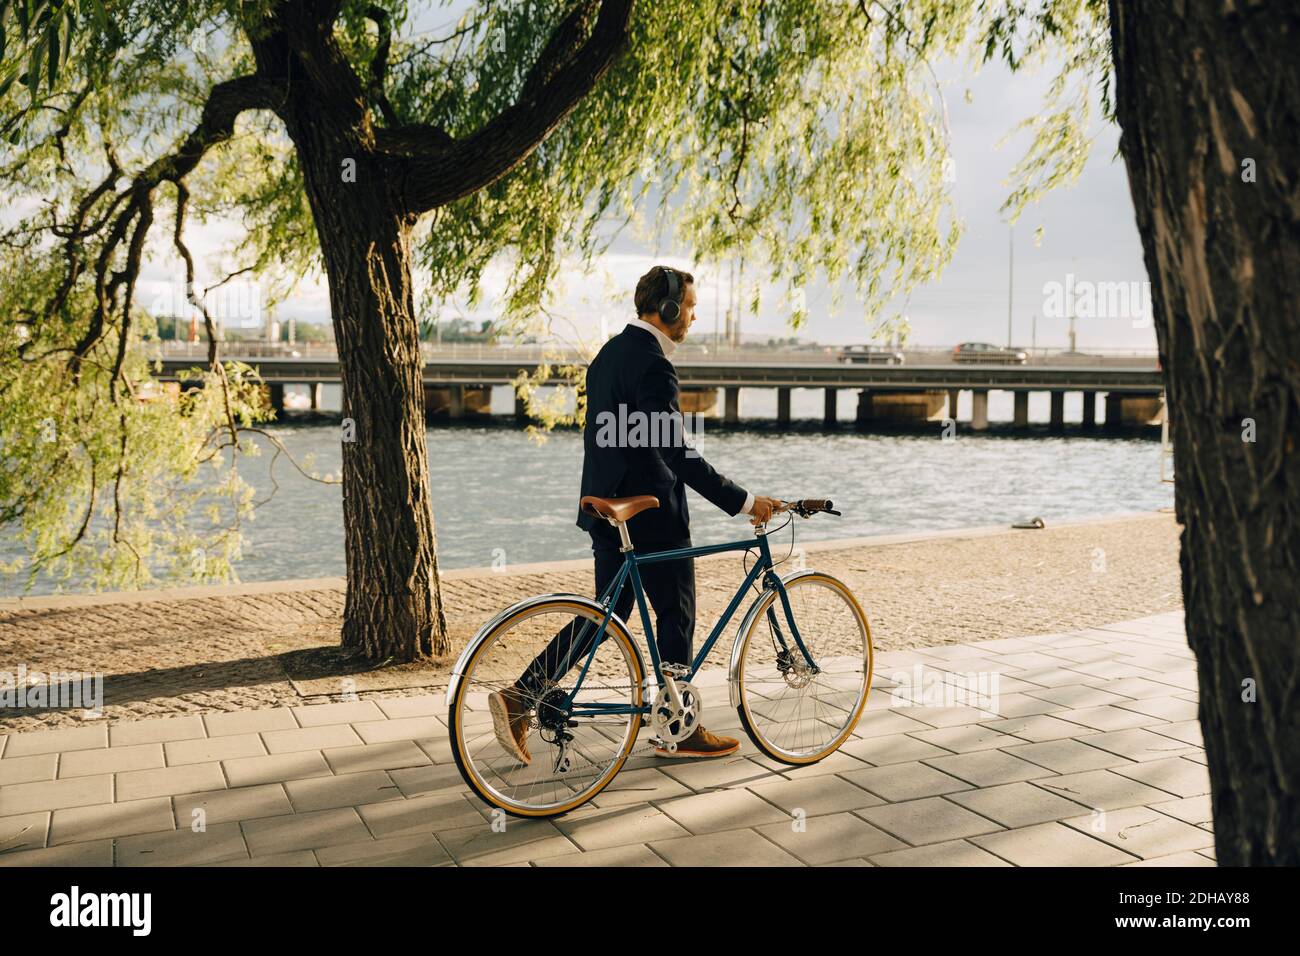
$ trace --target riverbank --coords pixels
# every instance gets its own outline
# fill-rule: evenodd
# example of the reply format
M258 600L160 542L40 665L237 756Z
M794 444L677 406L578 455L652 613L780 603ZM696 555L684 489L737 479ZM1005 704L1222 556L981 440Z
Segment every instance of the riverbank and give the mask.
M103 673L106 717L115 720L292 705L355 693L362 698L422 694L444 683L450 661L364 674L336 653L344 593L341 579L307 581L0 601L0 671ZM876 651L1078 630L1181 608L1177 525L1171 513L1154 513L1077 522L1038 530L983 529L798 543L805 564L841 578L854 590L868 612ZM491 569L469 568L444 573L442 590L456 652L490 615L520 598L545 591L592 592L590 560ZM705 637L742 578L741 556L732 552L697 561L697 642ZM86 720L81 710L28 712L0 711L0 732L76 725ZM788 536L772 535L773 554L778 560L787 552ZM712 657L724 661L729 652L731 630L716 645ZM781 570L799 565L797 551Z

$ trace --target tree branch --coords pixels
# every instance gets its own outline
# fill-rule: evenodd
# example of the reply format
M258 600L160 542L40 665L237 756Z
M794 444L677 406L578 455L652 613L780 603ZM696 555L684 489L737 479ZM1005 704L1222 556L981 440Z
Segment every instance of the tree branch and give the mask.
M525 160L594 87L627 45L633 0L601 0L594 27L588 30L596 0L582 0L556 29L524 81L518 100L470 136L461 140L442 139L428 128L401 127L376 140L380 148L412 153L402 165L406 201L413 212L423 212L447 204L492 184Z
M375 54L370 64L370 96L377 105L388 126L397 126L399 122L397 115L386 95L385 85L392 39L391 18L387 10L377 4L372 4L367 8L366 17L374 22L378 29L378 40Z

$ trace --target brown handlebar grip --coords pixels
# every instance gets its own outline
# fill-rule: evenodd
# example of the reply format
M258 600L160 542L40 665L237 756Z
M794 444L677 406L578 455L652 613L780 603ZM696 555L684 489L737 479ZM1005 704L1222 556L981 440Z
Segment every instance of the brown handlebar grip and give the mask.
M800 503L805 509L813 511L826 511L833 509L833 502L828 499L803 499Z

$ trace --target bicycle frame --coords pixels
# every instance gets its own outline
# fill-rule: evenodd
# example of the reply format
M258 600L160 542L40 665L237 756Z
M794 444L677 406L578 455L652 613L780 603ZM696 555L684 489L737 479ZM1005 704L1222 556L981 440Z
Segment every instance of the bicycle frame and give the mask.
M565 702L571 717L608 716L612 714L648 713L653 705L647 702L638 707L618 703L587 702L575 707L573 701L606 634L606 629L625 584L631 580L658 686L665 686L662 664L639 571L639 565L690 557L758 548L759 558L738 589L691 664L684 679L688 681L698 672L750 588L762 575L766 588L775 589L779 597L791 637L807 664L816 671L816 667L798 632L783 583L775 573L766 534L757 534L757 541L747 540L638 554L635 549L625 552L625 562L598 600L606 611L594 638L574 687ZM783 650L790 651L772 606L766 612ZM578 646L582 641L576 638L572 646Z

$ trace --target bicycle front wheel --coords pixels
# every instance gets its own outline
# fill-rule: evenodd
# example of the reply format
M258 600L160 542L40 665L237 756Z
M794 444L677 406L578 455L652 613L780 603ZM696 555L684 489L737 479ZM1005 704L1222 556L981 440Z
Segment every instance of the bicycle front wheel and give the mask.
M738 636L739 718L753 741L769 757L788 764L811 764L833 752L850 736L864 708L870 687L873 658L868 619L850 590L840 580L820 572L802 572L783 583L790 610L788 617L777 590L765 590L745 632ZM815 666L810 667L794 639L791 619Z
M604 614L597 606L559 596L522 603L472 646L448 710L453 755L466 782L485 801L515 816L536 817L556 816L581 805L606 786L622 766L635 743L640 728L643 675L641 659L626 631L611 617L600 644L590 651ZM517 748L508 737L504 744L492 708L501 706L502 692L509 694L522 741Z

